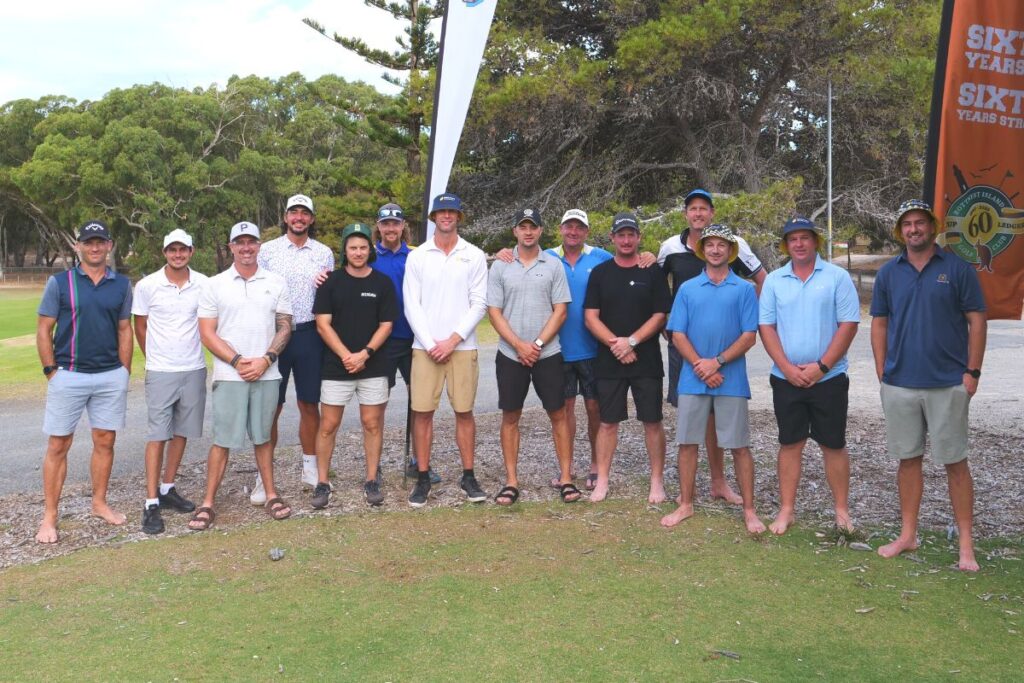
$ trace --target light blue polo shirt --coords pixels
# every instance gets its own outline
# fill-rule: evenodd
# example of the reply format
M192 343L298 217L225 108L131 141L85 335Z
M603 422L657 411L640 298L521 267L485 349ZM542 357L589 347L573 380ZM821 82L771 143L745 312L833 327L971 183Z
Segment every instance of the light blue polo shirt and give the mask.
M566 261L562 245L545 251L559 258L563 265L572 300L568 306L567 318L559 332L562 353L564 361L571 362L596 358L599 344L585 327L583 305L591 271L598 265L612 258L611 254L603 249L585 244L575 267Z
M825 353L841 322L860 323L860 306L856 289L847 271L816 257L813 274L804 282L794 274L791 262L768 274L763 284L759 304L759 325L775 325L785 354L789 361L797 365L817 362ZM845 354L820 381L824 381L847 371L848 362ZM773 364L771 373L780 379L785 377L777 365Z
M677 292L667 325L670 331L684 333L701 358L714 358L730 346L745 332L756 332L758 325L758 302L754 286L730 270L726 279L716 286L707 276L706 271L683 283ZM723 384L716 388L710 388L693 373L692 365L684 359L678 385L678 394L722 396L751 397L744 355L722 366Z

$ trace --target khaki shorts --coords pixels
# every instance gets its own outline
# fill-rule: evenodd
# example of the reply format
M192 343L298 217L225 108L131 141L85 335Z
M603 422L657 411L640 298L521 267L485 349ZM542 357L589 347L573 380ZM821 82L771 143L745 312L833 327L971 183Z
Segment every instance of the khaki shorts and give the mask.
M417 412L430 412L436 410L439 405L442 388L447 386L448 398L454 412L459 413L472 412L474 406L479 374L477 350L454 351L447 363L439 364L432 361L426 351L413 348L411 382L411 409Z
M929 437L931 456L935 462L945 465L957 463L967 457L968 410L970 398L963 384L952 387L922 389L898 387L882 383L880 392L882 405L886 421L887 444L889 455L899 459L909 459L923 455L925 448L925 436Z

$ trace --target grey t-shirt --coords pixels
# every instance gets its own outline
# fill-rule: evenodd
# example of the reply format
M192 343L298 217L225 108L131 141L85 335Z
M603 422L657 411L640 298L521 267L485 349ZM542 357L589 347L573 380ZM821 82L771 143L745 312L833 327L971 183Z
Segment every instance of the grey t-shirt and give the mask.
M532 341L537 338L551 314L553 305L572 301L563 266L559 259L542 251L529 267L525 267L518 257L518 247L513 252L514 259L511 264L496 260L491 267L488 279L487 306L499 308L515 334L523 340ZM557 336L544 345L540 357L546 358L561 352ZM518 358L515 349L503 339L499 340L499 352L513 360Z

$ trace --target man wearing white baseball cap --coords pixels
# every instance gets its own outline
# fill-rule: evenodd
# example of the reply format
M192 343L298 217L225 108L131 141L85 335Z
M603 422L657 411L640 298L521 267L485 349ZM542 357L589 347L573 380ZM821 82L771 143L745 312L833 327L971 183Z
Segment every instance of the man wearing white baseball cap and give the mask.
M181 496L175 486L175 478L183 456L187 439L201 437L205 410L207 371L199 333L197 313L200 293L208 278L188 267L194 249L192 237L182 229L175 229L166 235L163 241L166 265L138 282L134 291L132 310L135 334L139 347L146 359L145 389L148 413L148 430L145 454L147 496L143 507L142 530L148 534L160 533L165 529L160 510L167 508L180 512L193 512L195 505ZM163 460L163 479L159 478Z
M287 200L281 228L283 235L262 245L258 257L260 267L280 276L287 282L292 313L293 327L291 339L279 358L281 378L277 411L274 418L271 439L275 447L278 440L278 420L284 405L290 376L294 373L296 399L299 415L299 439L303 456L302 483L312 489L318 482L315 448L320 419L319 409L321 378L324 344L317 331L312 309L316 290L335 266L334 256L330 248L313 238L315 231L315 209L311 198L303 194L295 194ZM251 498L252 504L261 505L266 501L266 494L258 477Z

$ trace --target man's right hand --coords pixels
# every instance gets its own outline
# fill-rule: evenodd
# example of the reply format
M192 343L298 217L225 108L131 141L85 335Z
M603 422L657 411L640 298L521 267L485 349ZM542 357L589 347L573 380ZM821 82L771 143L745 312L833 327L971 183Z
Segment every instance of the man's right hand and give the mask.
M539 360L541 351L535 344L520 340L515 343L515 349L520 362L527 367L532 367Z
M805 366L800 366L789 364L785 367L780 367L780 369L783 373L786 380L793 385L802 388L806 388L812 385L808 383L803 373L803 371Z

